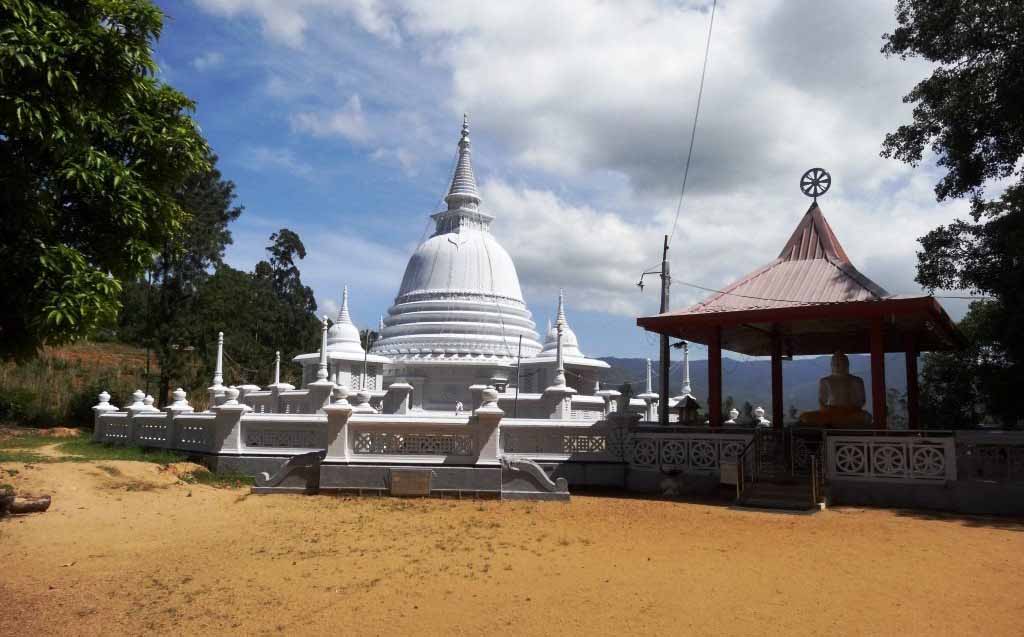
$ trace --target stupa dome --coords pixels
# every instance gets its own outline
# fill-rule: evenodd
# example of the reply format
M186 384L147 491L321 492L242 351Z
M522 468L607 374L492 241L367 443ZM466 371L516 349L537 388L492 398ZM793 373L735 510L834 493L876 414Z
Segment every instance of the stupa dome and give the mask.
M398 294L383 323L380 340L373 346L373 351L398 361L431 360L516 359L521 335L523 357L534 356L541 348L531 315L524 302L515 266L511 258L490 232L491 215L480 210L481 199L472 166L468 122L464 120L459 146L459 157L446 200L447 209L432 215L436 225L434 234L419 245L408 262Z
M361 343L359 330L354 324L351 319L348 306L348 290L347 285L344 289L341 308L337 319L327 332L327 353L351 353L361 356L365 353Z
M563 357L586 358L579 347L577 336L571 328L565 315L563 295L560 291L558 307L558 316L555 325L550 326L542 349L539 356L556 356L558 339L557 328L558 322L563 325L562 339Z

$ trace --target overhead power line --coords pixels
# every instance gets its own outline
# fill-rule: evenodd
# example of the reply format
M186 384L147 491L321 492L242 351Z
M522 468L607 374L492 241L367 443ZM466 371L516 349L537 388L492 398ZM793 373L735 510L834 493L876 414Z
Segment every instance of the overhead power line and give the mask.
M669 236L669 245L673 241L682 207L694 146L695 137L701 105L707 67L708 63L710 46L717 1L715 0L712 7L707 36L702 69L695 111L691 131L691 137L684 169L684 173L679 198L671 232Z

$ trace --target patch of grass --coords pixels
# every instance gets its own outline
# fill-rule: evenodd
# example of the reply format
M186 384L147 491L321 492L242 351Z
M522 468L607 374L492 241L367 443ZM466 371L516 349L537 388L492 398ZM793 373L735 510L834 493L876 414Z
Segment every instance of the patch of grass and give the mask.
M254 477L232 472L220 473L216 473L209 471L197 471L182 477L182 481L191 484L201 484L209 486L227 488L237 488L254 485Z
M46 462L56 460L35 453L14 449L16 450L0 450L0 463L8 462L29 464Z
M72 457L56 459L58 460L81 461L117 460L147 462L165 465L186 460L186 456L176 452L159 449L149 449L133 446L125 446L94 442L85 435L58 443L57 450Z
M101 470L108 475L114 477L122 476L123 474L118 468L108 465L104 465L100 464L102 465L97 465L97 469Z
M0 441L0 449L25 449L36 448L57 443L64 439L60 439L42 435L30 434L28 435L22 435L14 436Z

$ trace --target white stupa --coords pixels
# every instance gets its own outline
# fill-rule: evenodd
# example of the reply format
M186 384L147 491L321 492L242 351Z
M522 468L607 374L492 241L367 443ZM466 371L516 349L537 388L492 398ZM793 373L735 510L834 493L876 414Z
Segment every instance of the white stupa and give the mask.
M341 307L337 319L326 333L326 357L328 365L328 379L338 385L342 385L353 391L360 390L379 392L383 390L383 372L384 364L390 362L386 357L366 352L362 346L358 327L352 321L349 310L349 295L347 285L343 292ZM303 366L303 385L315 380L320 356L318 351L297 356L292 359Z
M415 386L414 405L429 408L446 408L457 400L468 403L470 384L502 384L507 381L519 355L528 359L542 350L531 314L524 302L515 265L489 229L494 217L480 209L481 199L472 167L468 121L464 119L460 140L458 160L446 199L447 209L432 215L436 225L433 235L417 247L409 261L398 293L384 320L381 335L371 352L387 357L394 363L386 368L387 379L401 378Z
M580 393L592 394L598 390L601 371L610 367L608 363L599 359L589 358L581 350L575 333L569 324L565 311L564 294L560 290L559 295L556 323L549 326L543 347L537 356L524 360L520 383L525 391L539 391L555 382L558 340L557 326L562 325L562 349L563 365L567 376L566 383Z

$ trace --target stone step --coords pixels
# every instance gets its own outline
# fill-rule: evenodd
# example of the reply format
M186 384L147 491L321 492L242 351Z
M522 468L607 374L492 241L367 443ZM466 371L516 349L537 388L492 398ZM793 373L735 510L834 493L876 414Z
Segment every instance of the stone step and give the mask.
M800 499L763 497L748 497L744 496L738 503L740 507L755 508L800 511L814 510L820 508L819 506L810 502L809 497Z
M747 488L738 502L739 506L758 508L764 508L803 511L817 508L816 504L811 503L811 487L806 481L788 481L779 481L759 482L751 485Z

